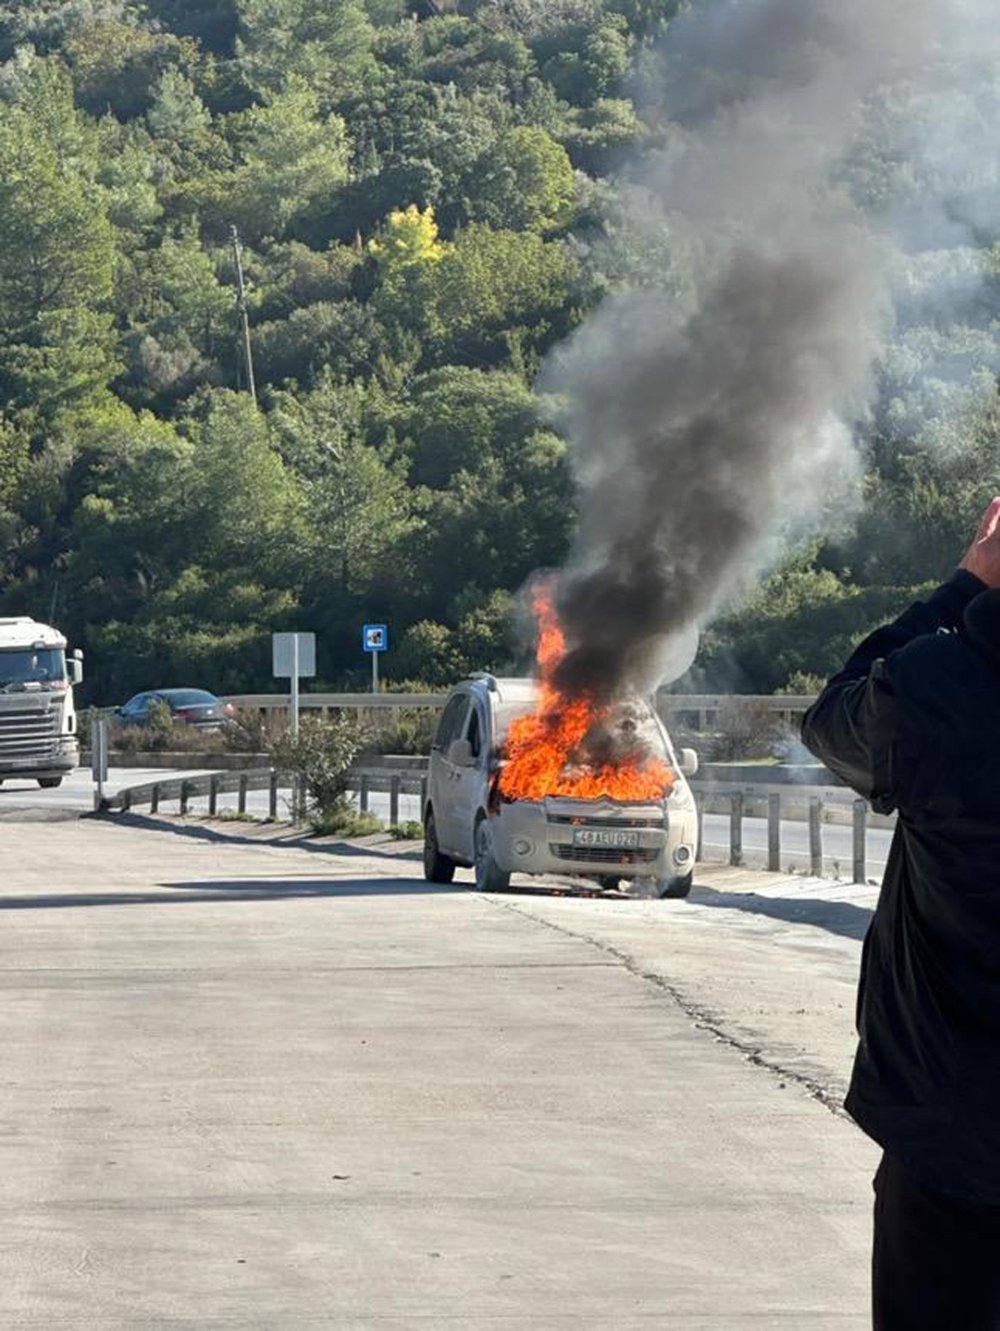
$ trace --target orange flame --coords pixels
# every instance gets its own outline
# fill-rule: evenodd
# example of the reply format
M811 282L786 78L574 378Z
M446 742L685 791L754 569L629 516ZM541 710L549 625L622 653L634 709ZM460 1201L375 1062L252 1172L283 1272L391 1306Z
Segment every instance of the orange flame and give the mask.
M667 763L654 757L630 758L619 764L596 767L579 762L580 746L591 729L609 715L610 707L596 707L588 697L569 697L559 692L552 682L555 670L565 653L565 639L550 593L542 589L535 593L533 608L538 625L537 661L541 696L533 713L512 720L506 739L499 783L501 795L510 800L537 800L551 795L584 799L608 798L622 802L663 800L674 784L674 775Z

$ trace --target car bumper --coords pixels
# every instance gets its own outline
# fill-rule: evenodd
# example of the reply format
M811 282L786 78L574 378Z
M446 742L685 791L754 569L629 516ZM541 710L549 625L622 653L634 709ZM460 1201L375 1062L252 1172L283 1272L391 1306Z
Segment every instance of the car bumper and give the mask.
M502 804L493 817L494 852L498 865L507 872L595 877L676 879L690 873L694 864L694 820L665 813L663 804L627 805L606 801L547 800L536 802L524 801ZM630 845L598 844L578 846L576 834L580 828L601 833L601 839L613 842L618 831L627 832Z

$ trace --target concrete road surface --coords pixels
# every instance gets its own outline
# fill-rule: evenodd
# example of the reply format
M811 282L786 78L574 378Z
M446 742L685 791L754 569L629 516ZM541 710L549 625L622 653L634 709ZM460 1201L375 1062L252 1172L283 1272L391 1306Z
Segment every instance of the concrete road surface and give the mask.
M73 819L36 801L34 813L0 803L0 974L4 1053L0 1102L0 1326L47 1328L575 1328L830 1331L867 1327L869 1214L875 1151L836 1109L852 1050L851 1011L859 942L874 896L870 890L725 870L707 874L690 902L597 902L529 892L490 897L422 884L418 863L395 845L344 848L339 855L219 837L200 825L162 830L141 819Z

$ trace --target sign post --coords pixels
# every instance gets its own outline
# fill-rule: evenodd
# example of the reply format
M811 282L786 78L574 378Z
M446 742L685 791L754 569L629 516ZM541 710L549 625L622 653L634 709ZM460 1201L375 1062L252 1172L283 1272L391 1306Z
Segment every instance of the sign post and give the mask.
M315 678L315 634L311 632L299 633L276 633L272 634L273 674L275 678L290 678L291 734L298 735L299 721L299 678Z
M93 721L91 739L91 766L92 776L95 783L94 798L94 810L99 811L104 807L104 785L108 778L108 741L109 723L105 716Z
M388 629L386 624L364 624L363 629L363 650L371 655L372 665L372 693L379 693L379 679L378 660L381 653L387 650L388 644Z

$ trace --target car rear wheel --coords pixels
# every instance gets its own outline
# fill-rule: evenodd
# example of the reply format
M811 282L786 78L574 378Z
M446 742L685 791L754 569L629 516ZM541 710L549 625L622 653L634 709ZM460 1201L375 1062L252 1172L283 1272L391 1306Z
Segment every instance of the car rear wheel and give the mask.
M57 788L61 785L63 777L59 776L54 777L37 778L37 783L40 788L45 789Z
M456 866L453 860L441 853L438 845L435 820L432 813L428 813L425 823L423 860L424 876L427 881L444 884L452 883Z
M488 892L504 891L509 887L510 874L500 869L495 858L492 827L487 817L480 817L475 830L475 883L477 890Z

